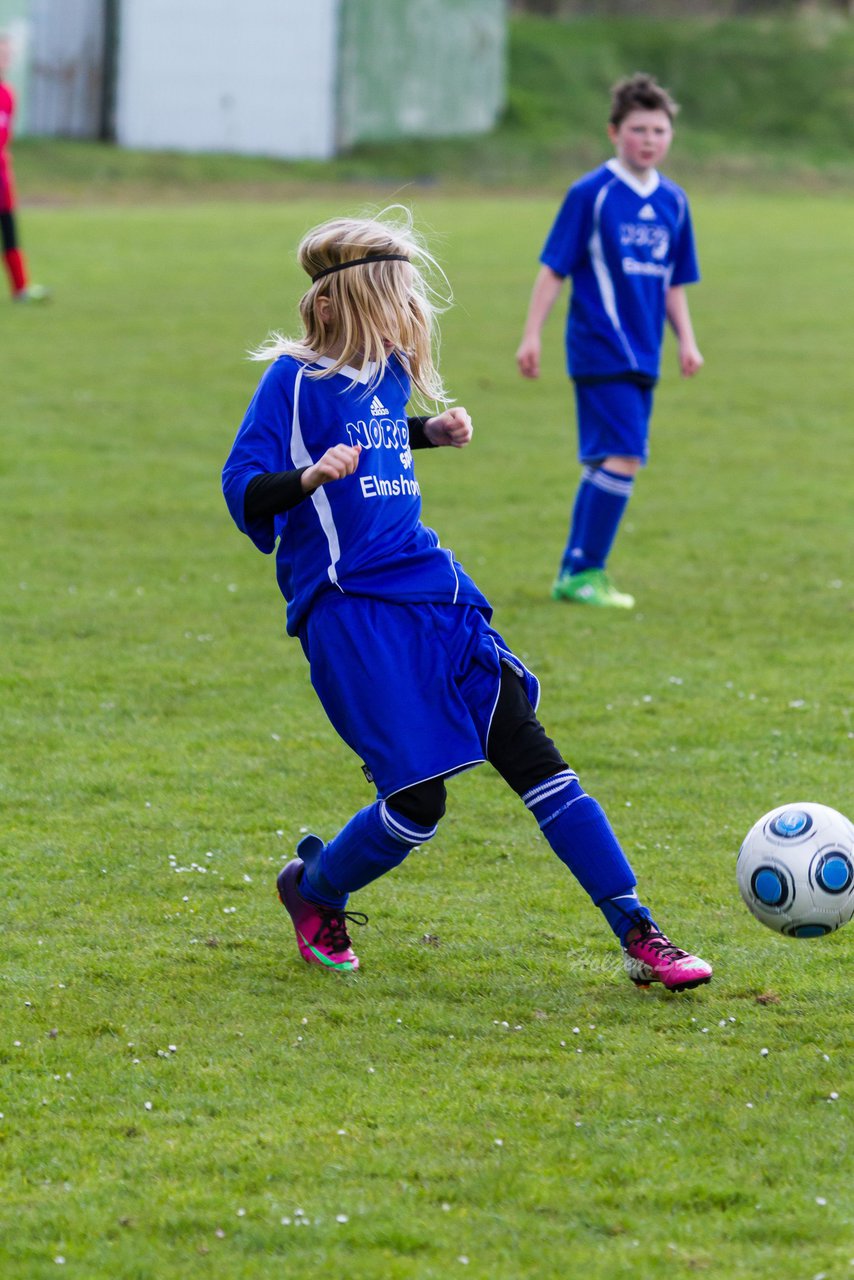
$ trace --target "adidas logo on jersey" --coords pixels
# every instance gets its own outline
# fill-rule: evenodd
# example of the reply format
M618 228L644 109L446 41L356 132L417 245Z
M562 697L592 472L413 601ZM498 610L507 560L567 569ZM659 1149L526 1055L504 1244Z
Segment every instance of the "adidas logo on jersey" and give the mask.
M656 216L654 208L647 202L640 210L637 216L643 220L655 220Z
M378 396L374 394L370 407L370 412L373 417L389 417L389 411L382 403Z

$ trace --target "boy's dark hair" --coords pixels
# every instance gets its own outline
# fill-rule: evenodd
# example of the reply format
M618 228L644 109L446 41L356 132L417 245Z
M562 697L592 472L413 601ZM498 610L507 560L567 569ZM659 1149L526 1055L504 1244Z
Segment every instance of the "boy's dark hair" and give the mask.
M617 129L624 119L634 110L663 110L672 122L679 109L678 105L664 88L650 75L638 72L617 82L612 88L611 109L608 123Z

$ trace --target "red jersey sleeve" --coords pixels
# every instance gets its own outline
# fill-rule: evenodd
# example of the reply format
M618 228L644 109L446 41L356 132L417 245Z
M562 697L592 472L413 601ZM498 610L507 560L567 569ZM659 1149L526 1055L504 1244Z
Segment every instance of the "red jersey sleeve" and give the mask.
M15 107L15 99L11 87L5 83L0 83L0 151L3 151L10 141L12 132L12 123Z

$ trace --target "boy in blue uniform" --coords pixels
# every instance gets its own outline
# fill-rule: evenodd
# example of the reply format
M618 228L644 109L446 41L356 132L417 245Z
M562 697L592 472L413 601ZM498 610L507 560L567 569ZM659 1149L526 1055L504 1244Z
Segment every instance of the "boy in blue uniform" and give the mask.
M700 280L689 208L684 192L656 170L670 148L677 105L651 77L638 73L614 86L608 130L617 157L581 179L569 190L543 249L517 362L523 377L539 377L542 327L568 276L572 278L572 294L566 329L567 362L575 393L582 475L573 510L568 540L552 594L554 599L607 607L632 608L634 597L618 591L606 571L606 563L639 468L645 464L653 390L658 377L665 318L677 336L681 373L690 378L704 364L694 337L684 286Z
M287 602L287 630L299 639L310 664L311 681L334 728L360 758L377 795L329 841L308 834L278 877L279 895L292 920L300 953L306 962L344 971L358 968L347 925L365 918L347 909L349 895L400 864L411 849L431 839L445 810L445 779L488 759L530 809L552 848L599 906L621 945L631 980L679 990L709 981L712 967L669 942L636 895L634 875L599 804L586 794L535 716L539 683L490 624L492 608L462 566L421 520L421 499L411 451L426 447L467 445L473 433L469 414L459 406L429 417L407 417L409 393L447 402L432 352L434 306L422 270L431 261L408 227L376 219L338 219L306 235L298 256L312 283L299 305L305 333L301 339L274 338L258 356L272 359L250 404L223 471L223 488L231 516L262 552L276 552L277 579Z

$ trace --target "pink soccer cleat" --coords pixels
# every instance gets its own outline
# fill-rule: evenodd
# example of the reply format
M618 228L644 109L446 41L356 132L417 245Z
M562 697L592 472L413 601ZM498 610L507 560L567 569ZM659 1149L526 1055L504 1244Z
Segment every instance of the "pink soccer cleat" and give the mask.
M638 926L641 931L639 936L623 947L624 966L631 980L638 986L647 986L654 982L661 982L669 991L682 991L710 982L713 970L708 963L672 944L669 939L647 920Z
M303 870L304 862L298 857L290 861L278 876L277 885L280 899L292 919L301 956L307 963L341 971L356 971L359 967L359 959L352 949L347 929L347 920L361 925L367 923L367 917L360 913L325 907L306 900L299 892L298 886Z

